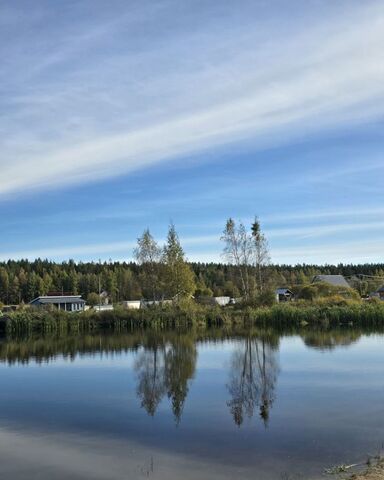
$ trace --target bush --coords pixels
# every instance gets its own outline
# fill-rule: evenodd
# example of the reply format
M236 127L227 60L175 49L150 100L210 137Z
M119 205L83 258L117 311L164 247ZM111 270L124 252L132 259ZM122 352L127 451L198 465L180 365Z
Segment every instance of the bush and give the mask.
M87 299L87 304L92 307L93 307L99 304L100 302L100 297L97 293L93 292L92 292L88 294Z
M380 298L376 297L370 297L367 301L368 303L373 304L379 305L380 304L384 303Z
M342 296L343 295L337 294L335 294L330 296L316 299L314 303L314 304L322 306L329 306L333 305L340 306L344 306L356 304L356 300L351 300Z
M331 285L325 282L318 282L313 284L305 286L298 290L297 294L299 298L312 301L316 299L323 298L329 298L337 296L341 297L345 299L356 300L360 300L360 295L355 289L341 286L337 286Z

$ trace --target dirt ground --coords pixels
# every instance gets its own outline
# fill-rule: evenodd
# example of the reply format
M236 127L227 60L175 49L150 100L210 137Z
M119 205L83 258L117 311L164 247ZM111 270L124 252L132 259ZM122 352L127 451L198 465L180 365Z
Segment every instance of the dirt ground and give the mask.
M360 474L355 474L350 477L350 480L384 480L384 461L381 461L380 463L374 466L370 467L366 473Z

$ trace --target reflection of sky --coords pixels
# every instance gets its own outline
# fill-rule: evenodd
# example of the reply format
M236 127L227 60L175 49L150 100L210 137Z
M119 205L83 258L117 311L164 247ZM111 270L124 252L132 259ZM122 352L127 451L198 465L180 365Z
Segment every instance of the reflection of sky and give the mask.
M176 426L166 395L153 418L147 415L136 394L137 378L134 366L136 354L132 352L121 354L79 357L73 362L61 358L41 366L31 363L27 366L1 366L0 425L24 435L74 435L83 440L84 448L93 448L87 438L91 437L108 444L110 440L120 445L133 441L138 453L146 449L159 450L164 455L171 454L176 458L188 457L244 469L244 478L250 478L256 467L263 469L272 464L277 456L287 471L314 471L330 464L361 459L367 452L376 451L381 444L384 430L384 351L382 347L383 336L363 337L349 347L337 347L331 351L321 351L308 348L299 337L282 337L276 357L280 369L275 389L276 399L271 410L268 428L265 429L256 408L252 419L246 418L240 429L234 424L227 403L230 399L227 388L233 352L243 346L241 341L198 344L197 366L189 390L180 424Z

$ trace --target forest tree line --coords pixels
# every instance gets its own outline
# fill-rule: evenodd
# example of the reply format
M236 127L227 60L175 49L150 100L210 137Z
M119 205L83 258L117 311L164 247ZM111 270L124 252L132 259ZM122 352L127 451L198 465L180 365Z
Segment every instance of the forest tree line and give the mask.
M77 263L71 260L67 262L57 263L46 260L39 259L32 261L24 260L0 262L0 302L7 304L27 303L38 296L53 292L69 292L75 294L80 294L86 299L91 292L98 292L100 282L101 289L110 293L112 301L135 300L151 297L142 282L143 272L143 267L134 262L109 262L97 263L91 262ZM340 274L348 276L361 273L378 278L366 281L367 285L372 285L371 290L375 289L384 282L384 264L344 264L323 266L319 265L271 265L267 267L268 275L276 287L290 287L309 284L315 274ZM237 267L231 265L218 263L194 263L187 263L194 274L196 286L195 296L204 295L220 296L224 295L236 298L240 296L240 286L238 280Z
M222 238L224 245L224 263L211 263L187 262L174 225L170 226L165 246L160 247L149 231L145 230L139 239L134 254L135 261L127 262L76 262L72 260L59 263L44 259L28 260L10 260L6 262L0 262L0 302L4 304L13 304L26 303L40 295L44 295L50 292L61 292L82 295L85 299L101 290L107 291L112 302L127 300L174 298L176 296L229 296L235 298L241 297L247 300L266 296L278 287L293 288L310 284L314 275L321 274L340 274L351 279L352 285L355 274L360 276L357 287L362 294L372 291L384 283L384 264L294 265L275 265L270 263L267 241L261 231L257 218L249 230L242 224L237 224L230 218L225 227Z

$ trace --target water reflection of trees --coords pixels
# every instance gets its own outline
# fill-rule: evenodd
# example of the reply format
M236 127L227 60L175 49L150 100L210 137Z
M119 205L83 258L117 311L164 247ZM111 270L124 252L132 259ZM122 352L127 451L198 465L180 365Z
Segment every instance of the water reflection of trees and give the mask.
M154 415L158 406L165 394L167 395L171 402L172 409L176 422L179 423L183 410L184 404L188 394L190 380L194 377L197 355L196 344L193 338L185 336L176 336L169 342L164 341L160 343L155 339L147 343L139 353L135 365L138 380L137 393L141 400L141 404L150 416Z
M137 388L137 394L141 400L141 404L145 409L149 415L153 416L166 391L164 380L165 368L164 363L164 348L155 345L152 350L145 350L139 353L138 359L135 364L135 368L137 372L138 383Z
M172 344L177 337L188 338L190 344L196 343L213 342L219 343L236 339L244 339L249 334L238 328L230 329L222 328L220 329L198 331L194 330L183 331L171 330L167 331L135 330L114 334L110 332L99 332L75 335L64 332L59 332L55 335L37 335L20 337L16 335L0 337L0 362L5 362L9 364L26 363L32 361L43 363L49 362L59 356L72 360L84 356L100 355L100 354L112 356L123 352L136 351L142 346L147 346L152 349L155 344ZM384 328L347 328L314 330L307 327L303 329L290 328L285 330L273 329L267 331L258 329L255 333L259 338L266 337L277 339L282 336L300 336L308 347L326 349L349 345L357 341L361 335L384 333Z
M275 398L275 386L279 369L277 356L278 348L278 337L267 335L256 337L249 335L239 342L239 346L235 350L232 355L229 378L229 382L227 386L230 395L230 399L227 403L229 408L235 422L239 427L243 422L245 416L252 418L257 407L260 416L266 427L269 419L269 413Z
M24 337L5 337L0 340L0 361L9 364L26 364L32 361L44 363L61 356L72 361L79 357L104 355L109 356L119 355L123 352L135 353L136 391L142 406L149 415L154 416L163 398L168 398L176 423L180 421L192 378L195 372L198 345L207 342L221 344L226 341L235 342L235 348L232 354L227 388L229 394L228 405L230 413L237 425L241 425L245 418L254 416L256 410L266 426L275 398L275 387L279 371L278 360L279 339L283 335L299 335L308 347L326 350L350 345L358 340L360 336L380 332L376 329L358 329L354 328L322 329L317 330L305 328L300 330L291 329L287 331L256 329L251 332L240 329L223 329L212 330L174 330L170 331L138 330L118 334L100 333L73 336L63 334L52 336Z
M346 347L356 343L360 338L363 332L350 329L332 329L330 330L308 330L301 335L306 346L321 350L332 350L338 347Z

